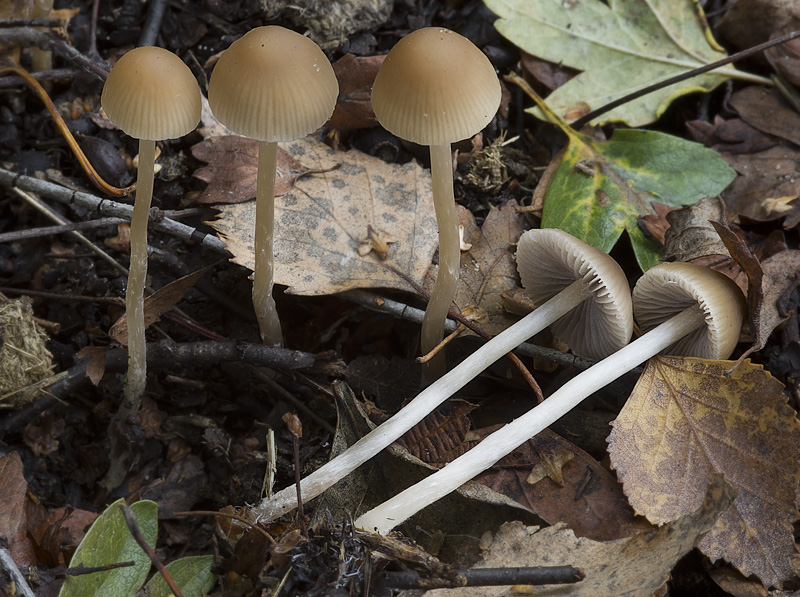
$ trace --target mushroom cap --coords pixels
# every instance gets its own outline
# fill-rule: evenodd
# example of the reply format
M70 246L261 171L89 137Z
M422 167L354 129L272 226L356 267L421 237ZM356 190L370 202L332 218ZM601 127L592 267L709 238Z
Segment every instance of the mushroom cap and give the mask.
M376 117L384 128L401 138L423 145L441 145L468 138L480 131L489 123L499 107L501 96L501 88L493 66L485 55L466 38L448 29L432 27L417 30L402 38L387 55L376 77L372 91L372 104Z
M706 325L686 336L663 351L664 354L691 356L709 359L727 359L737 344L746 309L744 298L737 285L721 273L698 265L682 262L660 264L648 270L639 280L633 290L634 315L643 333L697 303L705 313Z
M197 81L188 66L172 52L159 47L145 46L131 50L121 57L111 70L102 91L101 104L109 119L124 132L134 138L149 140L160 140L181 137L192 131L199 123L201 112L201 95Z
M544 303L580 278L590 287L591 295L575 309L551 325L552 331L578 355L601 360L626 345L630 340L633 330L633 318L630 291L626 276L618 264L606 253L558 229L536 229L525 232L518 241L516 257L518 270L524 288L538 305Z
M338 83L330 62L316 43L300 34L278 26L264 26L253 29L232 44L220 57L211 76L208 92L209 104L215 116L229 129L245 136L267 142L288 141L302 137L321 127L330 117L335 107L338 94Z

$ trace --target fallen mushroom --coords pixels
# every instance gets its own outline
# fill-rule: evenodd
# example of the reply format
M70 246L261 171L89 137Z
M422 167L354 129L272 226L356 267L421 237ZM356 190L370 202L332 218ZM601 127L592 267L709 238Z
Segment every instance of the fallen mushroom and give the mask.
M634 310L641 327L649 332L566 383L542 403L492 434L470 450L441 469L358 518L355 523L357 527L384 534L420 510L446 495L491 466L504 456L560 418L591 394L660 352L712 359L726 359L736 346L745 310L743 297L737 286L728 278L712 270L688 263L669 263L650 268L639 281L633 291Z
M618 264L605 253L558 229L539 229L526 232L518 242L517 261L523 283L532 291L534 299L541 306L487 343L442 377L429 386L394 416L360 439L344 452L301 481L300 490L304 501L314 498L403 435L434 409L498 359L549 325L580 355L601 358L623 347L630 339L633 329L631 301L627 279ZM270 520L297 507L297 492L294 484L263 501L255 511Z
M252 30L236 41L220 56L211 77L208 90L209 104L215 116L232 131L259 141L255 230L254 243L255 255L253 301L262 339L265 344L277 346L282 345L282 332L273 296L274 193L277 161L277 142L294 140L313 132L329 119L335 106L338 93L338 83L328 59L313 41L293 31L277 26L264 26Z
M467 39L458 34L444 28L424 28L413 32L399 41L387 55L376 77L372 91L372 106L376 117L383 127L400 138L430 147L433 194L439 233L439 268L434 288L427 306L421 333L421 352L426 355L442 341L447 314L456 291L460 266L460 257L457 215L454 202L452 162L450 144L475 135L488 124L499 107L501 90L494 68L484 54ZM445 370L444 353L439 353L426 363L423 370L425 381L429 382L441 376Z
M126 297L126 313L128 328L128 370L124 402L120 412L136 412L146 384L146 348L143 295L147 270L147 226L153 190L156 141L184 136L197 127L201 112L201 97L198 83L188 66L174 54L162 48L146 46L131 50L121 57L111 70L102 91L101 104L109 119L128 135L139 139L139 162L135 199L130 231L131 258Z

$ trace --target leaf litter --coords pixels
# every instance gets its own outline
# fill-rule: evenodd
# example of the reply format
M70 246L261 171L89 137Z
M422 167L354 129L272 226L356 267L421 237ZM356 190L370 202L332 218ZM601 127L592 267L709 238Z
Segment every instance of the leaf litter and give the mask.
M713 560L723 558L734 565L745 575L756 574L765 586L774 586L793 577L792 558L794 547L792 525L797 518L795 492L800 480L800 424L783 391L783 386L761 367L745 361L730 372L732 361L715 361L686 357L657 356L650 360L627 402L614 422L608 445L611 462L634 509L656 525L669 522L696 510L716 475L722 474L737 492L736 500L699 544L699 549Z
M295 180L294 186L275 201L274 281L288 287L287 293L303 295L320 295L340 292L354 288L389 288L412 290L412 286L390 268L395 269L417 284L421 284L438 243L437 229L433 206L430 174L415 162L402 165L389 164L355 150L336 152L310 137L280 145L305 168L336 169ZM254 263L253 231L255 214L255 201L221 206L219 216L209 223L219 234L232 254L234 262L252 270ZM388 257L383 261L372 251L360 255L359 245L370 238L370 226L374 232L400 239L388 246Z
M583 71L547 97L547 102L554 111L565 118L581 103L587 106L578 116L653 84L727 57L712 37L703 19L698 15L699 5L686 0L653 0L649 2L615 2L608 5L597 0L554 2L542 0L484 0L487 7L501 18L494 24L499 32L522 50L545 60ZM655 121L675 98L688 93L711 90L730 78L754 78L729 66L670 86L618 107L594 120L594 125L621 121L635 128ZM541 118L541 111L532 108L532 113Z

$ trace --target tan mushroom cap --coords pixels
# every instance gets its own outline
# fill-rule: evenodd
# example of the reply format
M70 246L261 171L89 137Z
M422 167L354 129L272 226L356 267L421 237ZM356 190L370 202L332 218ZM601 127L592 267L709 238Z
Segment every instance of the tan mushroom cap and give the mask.
M321 127L330 117L335 107L338 94L338 82L331 65L324 53L313 41L293 31L277 26L264 26L252 30L236 41L221 55L211 76L208 93L210 106L215 116L232 131L262 141L288 141L302 137Z
M706 325L686 336L662 352L667 354L699 357L709 359L727 359L737 344L746 307L741 291L729 278L720 273L698 265L682 262L660 264L648 270L637 283L633 291L634 314L641 329L644 333L696 303L705 311Z
M127 134L138 139L157 140L176 138L186 135L198 125L201 113L201 95L197 81L188 66L172 52L158 47L147 46L133 49L121 57L111 70L102 91L101 104L109 119Z
M387 55L376 77L372 91L372 104L376 117L384 128L401 138L423 145L441 145L465 139L479 132L489 123L499 107L501 92L499 81L493 67L487 57L467 39L452 31L436 27L418 29L401 39Z
M559 229L536 229L525 232L518 241L516 256L518 269L523 286L538 306L543 303L580 278L590 287L590 297L551 326L552 331L578 355L601 360L629 343L633 330L633 318L630 292L626 276L618 264L607 254Z

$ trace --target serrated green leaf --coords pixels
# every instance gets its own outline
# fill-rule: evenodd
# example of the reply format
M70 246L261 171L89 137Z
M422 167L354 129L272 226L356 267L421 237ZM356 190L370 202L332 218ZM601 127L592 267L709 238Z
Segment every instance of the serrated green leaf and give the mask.
M70 568L82 565L86 567L98 567L122 562L133 561L134 566L75 576L67 576L58 597L125 597L134 595L140 589L147 577L151 562L132 537L119 506L124 501L120 499L113 503L96 519L78 547L70 563ZM151 501L139 501L132 505L131 509L136 517L140 531L149 545L154 548L157 540L157 504Z
M696 0L611 0L606 4L597 0L484 0L486 6L501 18L494 25L500 33L520 48L537 57L583 71L549 96L546 103L558 114L563 115L580 102L585 102L593 110L632 92L727 57L717 46L700 17ZM711 90L729 78L768 81L739 71L730 65L665 88L617 108L595 119L592 123L624 122L634 127L654 122L675 98L691 92ZM532 113L541 118L541 112L533 108Z
M183 597L199 597L211 590L217 579L216 575L211 571L214 563L214 557L210 555L200 556L184 557L168 564L165 568L181 590ZM149 597L170 597L172 593L160 572L154 576L146 585L149 592Z
M639 265L645 271L659 262L660 247L643 233L638 224L639 217L655 213L651 204L655 202L674 207L694 204L703 197L718 195L737 175L716 152L701 145L662 133L650 131L618 129L609 141L599 142L566 128L569 136L569 144L544 199L542 227L559 228L606 252L611 250L624 230L628 231Z

